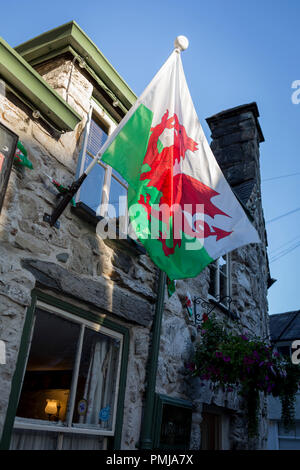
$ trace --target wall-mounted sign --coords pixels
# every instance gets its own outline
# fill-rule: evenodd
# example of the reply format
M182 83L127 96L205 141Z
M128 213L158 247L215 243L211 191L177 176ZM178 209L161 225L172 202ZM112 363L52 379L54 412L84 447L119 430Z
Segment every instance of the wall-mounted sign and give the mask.
M1 123L0 124L0 213L1 211L6 191L11 170L15 153L18 140L18 136Z

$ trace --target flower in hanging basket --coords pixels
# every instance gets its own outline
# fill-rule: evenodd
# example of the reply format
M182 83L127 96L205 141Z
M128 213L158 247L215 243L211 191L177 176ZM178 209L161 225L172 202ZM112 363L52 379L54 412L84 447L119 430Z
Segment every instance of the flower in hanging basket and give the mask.
M256 436L258 430L259 392L279 397L282 404L282 415L286 428L293 423L295 396L298 390L300 379L300 367L293 364L274 352L272 346L255 336L234 333L231 329L226 329L222 323L216 320L214 315L209 316L204 313L200 329L204 328L205 332L201 337L196 349L194 361L196 365L192 375L198 375L203 380L209 380L217 385L226 385L226 389L238 386L238 391L245 399L247 412L249 437Z

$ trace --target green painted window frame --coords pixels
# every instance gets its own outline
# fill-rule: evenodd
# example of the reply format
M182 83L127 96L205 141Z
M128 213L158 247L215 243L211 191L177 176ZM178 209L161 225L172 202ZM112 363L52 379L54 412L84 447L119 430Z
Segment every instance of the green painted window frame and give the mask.
M38 300L52 306L58 308L88 321L99 324L123 335L123 343L119 383L119 388L117 406L115 432L112 447L115 450L120 449L122 433L124 406L124 401L126 385L128 357L129 351L129 329L124 326L105 317L96 314L86 309L75 306L50 294L44 292L38 289L34 289L32 293L32 300L31 304L27 310L23 330L17 362L16 369L13 377L11 391L0 446L0 450L9 450L12 432L22 387L23 378L30 341L35 309ZM111 441L109 438L109 446Z
M154 408L152 430L152 440L154 449L162 450L166 451L166 449L160 449L160 434L162 422L163 410L163 405L169 405L190 410L192 413L193 407L192 402L185 400L168 396L166 395L155 393L154 404Z

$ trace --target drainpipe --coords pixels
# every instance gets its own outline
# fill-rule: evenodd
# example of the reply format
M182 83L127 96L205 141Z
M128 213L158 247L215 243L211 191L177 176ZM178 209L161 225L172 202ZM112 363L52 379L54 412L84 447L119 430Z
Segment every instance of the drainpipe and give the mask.
M152 439L152 426L156 383L156 377L157 371L159 350L160 342L161 326L163 311L166 280L166 273L160 270L158 284L158 292L155 311L155 314L153 322L152 341L149 350L148 374L147 381L146 397L140 440L140 449L144 449L148 450L152 449L153 444Z

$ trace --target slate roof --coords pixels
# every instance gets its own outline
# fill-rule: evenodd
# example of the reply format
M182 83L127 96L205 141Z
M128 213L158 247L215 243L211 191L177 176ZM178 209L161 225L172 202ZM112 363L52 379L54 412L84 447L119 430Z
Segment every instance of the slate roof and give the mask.
M300 339L300 310L279 314L269 315L270 323L270 332L272 341L285 341L297 339Z

